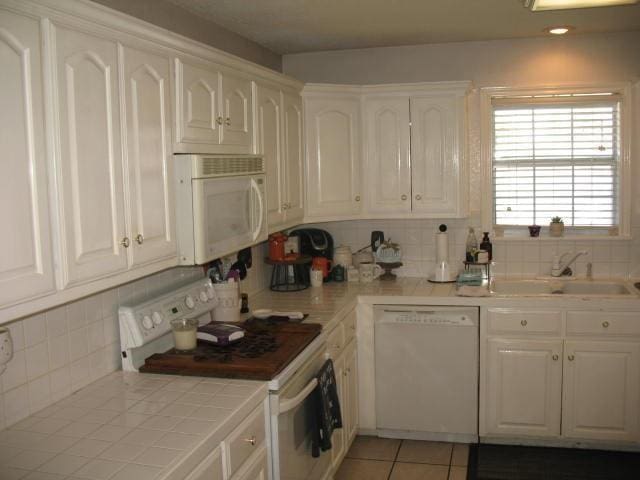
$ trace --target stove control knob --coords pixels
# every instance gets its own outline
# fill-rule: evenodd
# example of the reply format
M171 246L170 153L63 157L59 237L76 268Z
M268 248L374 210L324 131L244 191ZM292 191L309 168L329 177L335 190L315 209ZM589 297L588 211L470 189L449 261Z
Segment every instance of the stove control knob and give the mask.
M195 302L193 298L189 295L187 295L184 300L184 302L187 308L192 309L194 309L195 305Z
M207 303L209 299L207 294L204 290L199 293L199 298L203 303Z
M147 330L151 329L153 326L153 322L151 318L147 315L145 315L142 321L142 326Z
M161 324L163 320L163 318L161 314L159 312L155 311L154 311L152 315L152 319L154 324L157 325Z
M213 287L209 285L209 286L206 287L206 294L208 298L208 299L212 300L215 296L215 292Z

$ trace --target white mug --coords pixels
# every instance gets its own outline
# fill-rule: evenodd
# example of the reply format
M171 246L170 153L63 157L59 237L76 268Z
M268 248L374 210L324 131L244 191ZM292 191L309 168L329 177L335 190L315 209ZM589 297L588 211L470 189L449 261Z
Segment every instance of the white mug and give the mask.
M12 341L9 329L5 327L0 327L0 375L5 369L8 362L12 359L13 355L13 348Z
M323 285L323 274L322 270L319 270L311 269L310 274L311 286L314 287L322 287Z
M359 272L359 276L360 282L365 283L369 283L379 276L380 276L383 270L379 265L373 263L367 262L363 262L365 263L360 263L358 268Z

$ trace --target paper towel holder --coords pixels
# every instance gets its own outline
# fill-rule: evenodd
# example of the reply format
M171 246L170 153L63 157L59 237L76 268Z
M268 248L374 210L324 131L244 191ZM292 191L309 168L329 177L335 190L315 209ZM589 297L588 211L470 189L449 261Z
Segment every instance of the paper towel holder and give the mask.
M452 283L456 281L458 273L451 270L448 260L448 237L446 224L441 224L439 227L439 232L436 233L436 266L434 272L428 279L429 282L436 283Z

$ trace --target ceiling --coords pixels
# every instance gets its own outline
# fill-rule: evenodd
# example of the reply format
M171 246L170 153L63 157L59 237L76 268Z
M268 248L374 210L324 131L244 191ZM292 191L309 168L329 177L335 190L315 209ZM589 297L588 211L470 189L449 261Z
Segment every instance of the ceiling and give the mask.
M568 24L576 27L575 34L640 30L640 4L625 6L571 10L532 12L523 7L522 0L169 0L169 1L254 41L280 54L342 49L515 38L543 36L545 27L560 24Z

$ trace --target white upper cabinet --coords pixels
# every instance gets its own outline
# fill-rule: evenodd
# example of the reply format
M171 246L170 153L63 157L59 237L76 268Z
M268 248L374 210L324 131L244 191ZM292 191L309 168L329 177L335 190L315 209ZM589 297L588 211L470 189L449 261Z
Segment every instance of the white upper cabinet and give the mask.
M126 246L131 242L125 233L125 222L120 114L119 110L118 55L116 42L70 30L65 27L53 26L52 39L55 62L54 90L59 122L58 180L60 211L62 222L63 285L69 285L126 270L127 266Z
M252 86L250 80L232 74L224 73L222 76L222 106L221 110L224 118L224 123L221 130L221 145L235 146L240 149L246 149L246 153L251 153L253 129L252 109Z
M175 219L173 188L173 169L170 164L172 158L171 141L170 60L166 57L127 47L120 47L125 111L125 137L128 172L127 179L129 206L131 245L131 265L136 266L176 256Z
M302 131L302 104L300 96L271 87L257 84L256 106L257 152L264 156L267 176L267 197L269 233L280 230L302 222L304 201L303 196Z
M286 221L289 226L297 223L301 223L304 215L304 177L303 154L303 124L302 101L300 95L291 93L283 93L283 139L285 166L286 212Z
M410 151L410 118L408 98L400 97L383 97L377 98L365 99L364 108L366 138L365 143L367 186L367 211L373 213L411 213L411 174Z
M44 112L40 25L38 19L11 13L0 8L0 103L2 110L0 117L0 147L2 154L0 165L0 221L5 228L0 253L0 306L49 293L55 289L53 269L47 182L47 169L44 134Z
M176 58L175 63L176 87L176 138L175 151L179 153L251 153L253 130L251 81L238 75L222 72L213 64L188 63Z
M567 437L619 441L640 441L638 425L640 405L640 344L636 342L566 341L564 360L564 383L562 409L562 434Z
M412 210L417 213L422 213L437 217L457 217L466 215L466 207L463 203L466 199L462 160L464 156L464 99L454 94L410 98L411 115L411 162L412 166L411 187L413 196L412 203Z
M361 211L361 170L360 101L358 96L324 96L306 96L305 101L305 120L307 155L307 204L306 217L334 219L353 217Z
M175 62L176 76L176 142L194 145L219 145L221 136L220 131L223 121L222 114L219 109L220 99L221 81L219 72L212 67L206 67L186 64L177 58Z
M285 223L286 193L284 186L284 164L282 148L282 103L280 90L258 85L256 102L257 108L256 118L257 122L257 152L264 156L267 180L266 187L268 224L270 232Z
M305 88L308 202L306 215L312 220L337 220L349 218L458 218L467 216L468 186L466 159L466 96L470 82L443 82L436 83L360 86L312 85ZM366 189L361 200L359 177L361 172L365 177ZM363 136L359 136L361 109ZM363 150L364 158L360 158L359 149Z

